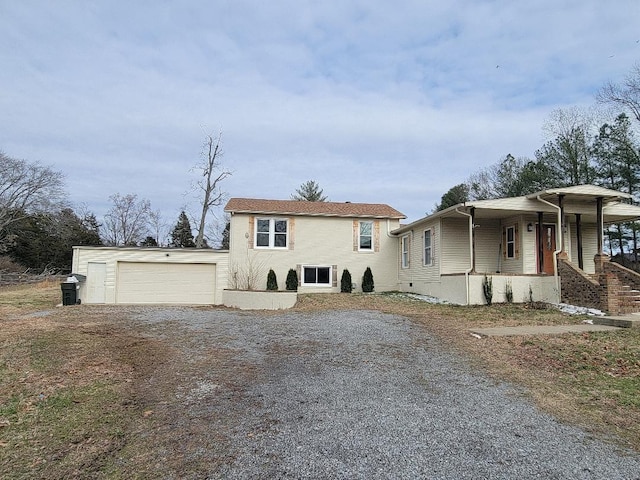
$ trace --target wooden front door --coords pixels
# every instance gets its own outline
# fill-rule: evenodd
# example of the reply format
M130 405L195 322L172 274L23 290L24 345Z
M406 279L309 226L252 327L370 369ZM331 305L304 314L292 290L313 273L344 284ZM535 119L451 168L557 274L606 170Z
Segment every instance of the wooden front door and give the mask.
M539 273L545 273L550 275L554 275L554 252L556 249L556 225L543 225L542 237L539 233L539 224L537 227L537 245ZM542 253L542 261L543 259L542 269L540 269L540 253ZM542 248L540 248L540 240L542 243Z

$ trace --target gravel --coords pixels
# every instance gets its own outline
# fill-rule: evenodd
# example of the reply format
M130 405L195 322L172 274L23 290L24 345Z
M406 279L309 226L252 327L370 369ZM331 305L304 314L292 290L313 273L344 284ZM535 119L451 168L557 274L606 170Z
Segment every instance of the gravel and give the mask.
M519 388L490 379L443 346L410 319L371 311L293 312L270 314L184 308L149 308L136 311L133 322L149 336L161 338L180 351L190 364L167 406L173 413L172 431L190 435L197 448L185 446L180 458L211 462L207 472L199 471L197 478L261 479L265 478L392 479L504 479L519 478L570 479L640 479L640 456L591 437L584 430L564 425L537 409ZM225 435L225 461L211 438ZM210 360L216 351L226 352L225 360Z

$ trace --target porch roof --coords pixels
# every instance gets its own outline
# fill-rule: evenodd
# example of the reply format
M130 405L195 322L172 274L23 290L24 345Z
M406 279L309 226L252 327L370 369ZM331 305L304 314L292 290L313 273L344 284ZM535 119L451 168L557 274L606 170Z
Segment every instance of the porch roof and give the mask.
M597 214L595 204L597 198L603 198L603 222L607 224L640 219L640 207L620 202L632 197L628 194L592 185L581 185L570 187L550 189L525 196L465 202L434 213L421 219L394 230L392 234L400 234L409 231L418 225L439 218L459 216L470 213L471 209L475 208L475 218L506 218L517 215L528 214L535 215L539 212L545 214L557 216L559 210L546 202L556 199L560 195L564 195L564 209L565 215L581 214L583 221L595 223Z

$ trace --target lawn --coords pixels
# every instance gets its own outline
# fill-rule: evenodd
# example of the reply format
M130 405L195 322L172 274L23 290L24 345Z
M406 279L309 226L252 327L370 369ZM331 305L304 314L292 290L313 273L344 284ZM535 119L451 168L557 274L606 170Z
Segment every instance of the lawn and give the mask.
M150 465L146 455L155 420L142 395L142 381L170 353L160 344L127 330L123 310L115 306L93 307L55 307L60 301L60 285L55 283L0 289L0 478L148 478L162 475L157 465ZM377 310L408 317L446 345L471 359L473 363L498 379L523 385L540 408L562 420L583 427L596 435L640 451L640 330L546 336L476 338L469 334L469 328L508 325L581 323L584 317L563 314L554 309L528 306L496 305L489 307L463 307L429 304L399 295L325 294L321 295L300 295L295 311L310 311L341 309ZM123 455L134 460L126 471L118 462Z

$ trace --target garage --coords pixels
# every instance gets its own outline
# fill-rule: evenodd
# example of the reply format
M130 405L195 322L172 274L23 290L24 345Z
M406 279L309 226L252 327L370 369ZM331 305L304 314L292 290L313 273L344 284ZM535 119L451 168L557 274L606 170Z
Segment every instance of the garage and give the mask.
M116 303L129 304L214 304L216 291L216 265L207 263L129 262L117 262L117 280Z

